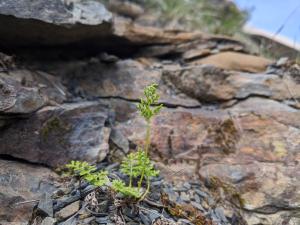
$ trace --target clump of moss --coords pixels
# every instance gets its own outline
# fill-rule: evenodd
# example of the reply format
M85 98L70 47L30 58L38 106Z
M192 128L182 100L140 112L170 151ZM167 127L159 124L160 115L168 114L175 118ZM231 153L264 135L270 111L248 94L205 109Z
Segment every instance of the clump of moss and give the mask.
M43 138L44 138L48 137L51 132L54 132L58 130L65 129L61 121L58 117L55 117L51 118L46 122L42 128L41 133Z

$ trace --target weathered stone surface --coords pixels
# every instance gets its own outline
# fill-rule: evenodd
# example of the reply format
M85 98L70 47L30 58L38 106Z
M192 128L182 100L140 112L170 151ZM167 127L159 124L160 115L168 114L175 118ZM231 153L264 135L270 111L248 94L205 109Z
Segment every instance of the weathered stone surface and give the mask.
M19 47L32 48L32 54L42 47L52 47L66 46L71 52L75 49L83 49L87 52L98 52L103 50L127 55L138 51L142 46L149 45L166 44L173 45L172 50L177 48L176 44L184 43L193 41L203 37L203 34L195 32L187 32L172 30L165 30L161 28L153 27L147 27L136 24L129 19L117 16L113 20L111 13L98 1L89 0L87 1L68 1L54 0L50 2L46 0L38 0L33 3L29 0L20 0L17 5L14 0L1 2L0 7L0 34L5 34L0 36L0 47L3 49L15 49ZM122 3L122 14L126 14L132 17L140 13L137 7L132 8L132 3L128 4ZM43 50L52 50L48 48ZM61 50L61 54L65 53Z
M216 54L203 59L197 60L199 61L194 61L193 64L209 64L223 69L239 71L250 72L257 73L265 71L268 65L269 65L273 62L272 61L262 57L244 54L240 53L232 52L225 52L217 54Z
M0 114L27 114L36 111L42 107L48 104L57 104L61 103L65 100L67 96L67 92L58 79L46 73L37 71L21 70L13 70L8 73L4 72L0 72Z
M42 222L41 225L54 225L56 221L55 219L50 217L46 217Z
M110 130L104 124L108 117L108 111L106 106L96 102L81 102L83 103L64 104L58 107L45 107L29 118L24 120L19 120L4 129L0 134L0 154L5 154L24 159L32 162L41 163L53 167L61 166L72 160L79 159L94 162L101 160L105 157L108 151L108 141Z
M0 6L0 33L6 35L0 35L1 47L22 46L54 45L75 43L102 37L108 34L110 30L112 16L99 1L84 1L80 2L76 1L70 3L59 0L54 0L50 2L46 0L39 0L33 2L29 0L21 0L17 2L10 0L8 1L1 1Z
M159 89L159 93L161 97L160 101L172 105L198 106L201 104L196 100L188 97L184 94L177 93L162 82L161 69L154 70L137 61L131 60L120 60L114 64L97 62L95 63L85 63L76 65L72 65L57 72L61 76L66 78L64 79L69 79L69 84L77 84L76 89L71 86L69 88L77 91L79 95L84 94L90 97L119 97L130 100L138 100L143 94L143 88L154 82L160 84Z
M66 219L76 213L80 208L80 201L76 201L62 209L56 213L56 217L60 220Z
M297 188L300 184L299 163L300 157L299 153L300 123L300 114L298 110L276 101L259 98L251 98L228 109L221 110L197 109L186 109L182 108L172 109L165 109L152 121L152 153L154 158L170 163L168 168L172 168L172 161L187 161L191 163L201 160L200 174L204 177L209 178L215 176L224 181L234 185L245 202L244 208L248 211L247 220L250 221L257 217L262 218L282 221L285 216L293 217L294 213L298 210L300 205L299 192ZM122 131L124 135L132 142L142 146L145 135L145 123L137 112L132 111L133 107L125 106L124 102L118 104L116 99L113 106L126 113L128 118L117 123L116 128ZM222 121L231 120L239 133L238 139L233 139L230 128L222 127ZM197 154L197 146L212 146L201 154L201 159ZM222 133L216 137L210 137L212 128ZM220 147L229 146L234 141L235 147L226 151ZM221 143L218 142L218 137L221 137ZM116 119L122 118L117 115ZM193 168L187 167L189 171ZM178 163L174 165L178 167Z
M163 75L164 79L170 82L177 89L191 97L197 99L201 102L211 102L216 101L216 102L248 98L250 96L260 96L282 101L300 97L300 84L294 80L291 76L285 76L270 74L254 74L238 72L229 72L210 65L204 65L183 69L178 69L164 70Z
M0 223L16 224L27 223L31 215L34 206L36 202L30 202L22 204L16 204L23 201L38 200L45 193L51 193L56 190L51 180L57 177L56 174L47 169L40 166L35 166L17 162L5 160L0 160L0 219Z

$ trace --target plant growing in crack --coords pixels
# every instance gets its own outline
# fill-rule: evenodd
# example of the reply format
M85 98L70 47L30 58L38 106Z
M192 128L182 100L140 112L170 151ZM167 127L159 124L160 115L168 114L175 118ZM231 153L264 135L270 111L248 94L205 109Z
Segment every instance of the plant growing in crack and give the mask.
M158 175L160 171L155 170L154 166L149 157L149 153L151 130L151 121L154 116L158 114L163 106L162 104L158 104L159 96L157 93L157 84L151 84L144 89L145 98L141 98L140 102L137 106L138 110L145 120L147 125L144 145L144 149L140 148L135 152L129 153L122 162L120 167L121 172L129 177L129 184L126 185L125 181L119 179L111 180L109 179L107 171L97 171L96 167L91 165L86 162L72 161L65 166L74 173L73 174L80 178L97 187L106 186L116 192L121 193L125 196L137 199L140 201L144 199L149 192L150 188L150 178ZM138 179L137 186L133 186L133 179ZM146 181L146 187L144 192L142 186L143 181Z

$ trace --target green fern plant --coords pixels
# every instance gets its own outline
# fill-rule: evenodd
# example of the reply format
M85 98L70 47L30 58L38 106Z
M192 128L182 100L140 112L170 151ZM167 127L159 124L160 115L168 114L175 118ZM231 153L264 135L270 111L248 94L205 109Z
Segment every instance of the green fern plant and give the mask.
M108 173L107 171L103 171L95 172L96 171L96 167L91 165L88 163L84 161L83 162L79 161L71 161L70 163L65 166L75 175L78 176L91 184L95 186L100 187L105 185L109 183Z
M144 89L145 98L142 98L137 107L147 123L147 127L145 139L144 149L138 149L138 151L128 154L121 164L121 172L124 174L129 176L129 182L128 187L125 182L121 180L109 180L107 171L97 171L96 167L86 162L72 161L65 166L71 171L73 175L78 176L93 185L98 186L96 187L106 186L117 192L122 194L127 197L132 197L141 200L148 194L150 187L150 178L158 175L159 171L155 169L148 155L150 143L151 127L151 119L156 115L157 115L163 106L162 104L158 104L159 96L157 93L157 84L151 84ZM142 183L145 179L147 184L146 190L142 193ZM139 178L137 187L133 186L133 178Z
M129 197L133 197L137 199L139 199L141 197L141 193L139 189L135 187L127 186L126 185L123 180L113 180L112 183L112 189L117 192L120 193L121 193L125 196Z
M129 187L132 187L132 179L140 177L140 179L138 183L138 190L141 191L142 182L145 177L147 184L147 186L146 190L142 196L146 196L149 191L150 185L150 178L158 175L159 171L155 169L153 164L150 159L143 150L139 149L137 152L131 153L124 159L121 165L121 172L129 176Z
M157 89L158 85L156 84L151 84L144 89L144 92L145 98L141 98L140 102L137 106L137 107L140 112L140 113L144 118L147 124L145 140L145 144L144 149L146 153L147 156L148 154L150 144L151 120L155 115L159 113L159 112L163 106L162 103L158 105L158 101L160 97L157 93ZM158 106L153 106L153 105L157 105Z
M144 89L144 98L141 98L140 102L137 106L140 113L144 118L147 124L146 133L144 144L144 150L140 149L136 152L129 154L121 164L121 172L129 176L130 181L129 183L129 187L133 186L132 185L132 178L140 177L138 184L138 190L141 190L142 183L145 178L147 185L146 191L141 197L142 200L146 196L149 191L150 187L150 178L158 175L159 171L154 169L154 165L152 164L148 154L149 152L150 141L151 131L151 119L160 112L163 106L162 104L157 104L160 97L157 91L158 84L151 84Z

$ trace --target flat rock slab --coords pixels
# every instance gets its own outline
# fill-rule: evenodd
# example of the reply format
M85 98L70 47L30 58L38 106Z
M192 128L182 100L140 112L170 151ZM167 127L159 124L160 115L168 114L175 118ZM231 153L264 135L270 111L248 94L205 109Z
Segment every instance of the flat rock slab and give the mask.
M174 86L173 87L190 97L198 100L201 102L221 102L233 100L245 99L252 96L259 96L282 101L300 97L300 83L290 75L257 73L233 72L211 65L197 65L199 66L183 68L164 69L162 78Z
M33 162L44 164L53 167L62 166L72 160L78 159L93 162L100 161L105 158L108 152L108 140L110 132L109 128L105 127L105 123L108 118L108 111L106 106L97 102L80 102L82 103L65 104L55 107L45 107L27 119L15 121L13 124L5 128L0 134L0 154L5 154L24 159Z
M0 113L3 115L25 114L29 114L36 111L46 105L53 104L59 104L66 100L67 96L67 92L64 86L61 84L59 79L53 76L43 72L17 69L9 72L0 72Z
M265 71L268 65L269 65L273 62L272 61L263 57L234 52L224 52L209 56L203 59L197 60L199 61L194 61L193 64L207 64L216 66L223 69L239 71L250 72L257 73Z
M100 2L94 1L88 1L76 2L69 4L65 4L64 1L58 0L49 1L45 0L32 1L28 0L21 0L17 2L12 0L0 1L0 21L1 47L6 48L10 46L17 47L35 45L33 46L46 45L58 45L74 43L95 39L105 36L110 33L112 15Z
M104 63L100 62L90 63L85 62L81 63L76 63L69 65L57 70L57 74L67 80L70 85L68 88L71 90L79 90L79 93L73 93L74 95L82 93L89 97L104 97L102 98L113 97L122 98L130 100L138 100L143 94L143 89L148 85L154 83L160 84L159 87L160 101L170 105L182 105L194 107L201 105L197 100L187 96L183 93L178 94L171 89L163 82L161 70L155 70L147 67L140 62L133 60L120 60L115 63ZM73 87L75 83L77 87Z
M60 220L64 220L68 218L77 212L80 208L80 201L76 201L57 212L55 216L57 218Z
M56 174L48 169L40 166L35 166L17 162L13 161L4 160L0 160L0 224L6 223L15 224L27 223L32 213L32 210L36 202L29 203L23 204L16 204L19 202L34 200L39 200L44 193L51 193L57 189L54 187L52 179L57 178Z

